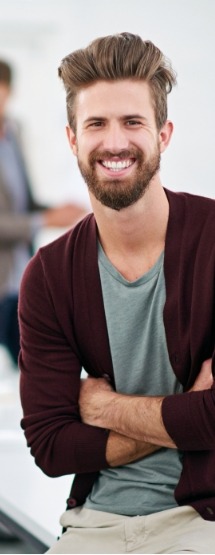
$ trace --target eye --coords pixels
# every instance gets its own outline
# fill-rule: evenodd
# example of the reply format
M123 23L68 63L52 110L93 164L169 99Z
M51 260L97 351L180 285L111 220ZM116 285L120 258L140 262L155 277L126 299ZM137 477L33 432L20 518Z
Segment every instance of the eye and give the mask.
M104 122L100 120L96 121L95 121L90 124L89 127L94 127L92 128L102 127L104 124Z
M131 126L140 126L141 124L141 122L137 120L127 120L126 125Z

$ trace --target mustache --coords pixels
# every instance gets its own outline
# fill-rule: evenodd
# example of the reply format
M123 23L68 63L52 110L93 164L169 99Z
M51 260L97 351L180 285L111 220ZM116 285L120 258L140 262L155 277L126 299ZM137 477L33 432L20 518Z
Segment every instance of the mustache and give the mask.
M143 154L137 149L124 149L120 151L107 151L109 150L102 151L96 150L91 153L89 157L90 162L104 161L105 160L107 161L112 159L116 157L120 160L126 160L129 158L138 159L136 160L143 159Z

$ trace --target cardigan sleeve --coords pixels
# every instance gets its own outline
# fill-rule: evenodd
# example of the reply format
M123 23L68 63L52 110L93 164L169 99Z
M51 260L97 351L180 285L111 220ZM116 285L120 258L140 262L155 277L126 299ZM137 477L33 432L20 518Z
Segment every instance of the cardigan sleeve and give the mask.
M190 451L215 450L215 385L213 388L208 390L172 395L165 397L162 406L162 414L164 425L171 438L173 439L179 449Z
M165 250L166 303L164 311L164 317L168 349L171 363L174 371L180 382L187 392L194 382L204 360L213 357L213 375L215 375L215 220L215 204L214 200L185 193L175 193L166 191L170 205L170 215L166 239ZM162 414L164 425L169 435L180 449L188 451L215 450L215 382L210 390L183 393L166 397L162 405Z
M71 322L71 336L66 334L58 317L41 260L40 253L37 253L29 263L23 277L20 291L19 306L19 314L21 345L19 360L21 375L20 387L22 407L24 415L21 424L25 432L27 442L36 463L47 474L53 477L67 474L93 472L108 466L105 456L108 433L104 430L86 425L82 423L79 415L78 404L80 381L81 363L73 335ZM63 286L61 281L59 288Z

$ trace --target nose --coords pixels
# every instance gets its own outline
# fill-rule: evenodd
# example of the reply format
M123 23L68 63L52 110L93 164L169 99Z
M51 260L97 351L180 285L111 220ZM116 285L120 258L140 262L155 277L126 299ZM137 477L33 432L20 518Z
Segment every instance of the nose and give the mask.
M119 122L112 122L106 127L103 139L103 148L113 153L117 153L122 150L127 149L128 149L129 145L129 141L127 135L126 136L126 131L123 127Z

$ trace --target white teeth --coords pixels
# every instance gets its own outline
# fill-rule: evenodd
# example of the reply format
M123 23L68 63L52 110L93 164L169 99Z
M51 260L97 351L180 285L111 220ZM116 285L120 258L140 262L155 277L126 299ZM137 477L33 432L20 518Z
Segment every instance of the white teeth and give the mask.
M109 161L102 161L102 165L112 170L118 171L124 169L128 167L132 164L132 162L131 160L113 161L107 160Z

